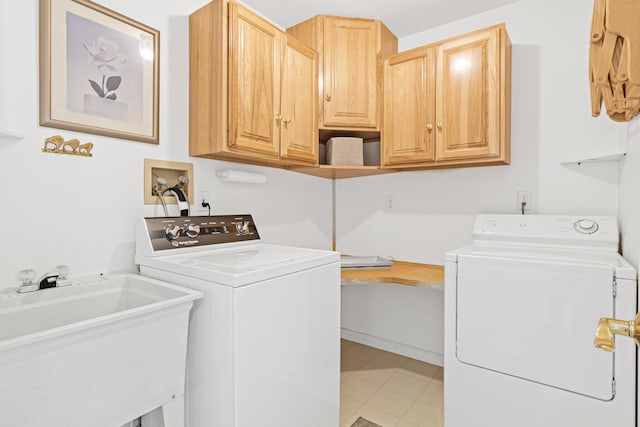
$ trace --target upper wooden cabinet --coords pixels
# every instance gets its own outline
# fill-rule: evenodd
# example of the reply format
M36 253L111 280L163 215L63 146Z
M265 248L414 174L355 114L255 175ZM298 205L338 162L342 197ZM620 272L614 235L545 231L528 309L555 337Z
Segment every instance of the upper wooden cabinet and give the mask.
M228 142L229 149L239 152L255 153L264 156L277 158L279 154L279 129L276 117L280 111L281 31L235 3L230 3L229 74L229 120L230 130Z
M215 0L190 15L190 155L293 169L318 176L349 177L416 169L506 164L510 163L510 121L511 43L503 24L397 54L397 38L378 20L317 16L288 29L286 33L232 0ZM367 140L380 140L381 166L318 165L319 141L336 136L359 136Z
M401 165L431 162L435 161L435 123L435 52L433 47L424 47L392 56L385 61L384 68L384 76L385 92L382 137L382 151L383 165Z
M287 33L292 35L319 52L319 73L318 88L319 94L320 128L331 130L360 130L379 131L381 96L381 74L379 64L380 59L397 52L397 39L380 21L364 19L323 16L317 16L288 29Z
M317 73L317 54L263 19L232 1L215 0L192 14L190 18L190 155L284 166L290 163L317 164L317 94L315 84Z
M316 84L318 76L317 70L318 64L316 52L292 37L285 37L282 76L281 101L281 121L280 154L282 158L297 160L315 164L318 160L318 133Z
M382 132L383 166L395 168L408 168L442 166L461 166L510 164L510 112L511 44L504 25L498 25L436 44L419 48L390 57L384 63L385 96L384 109L384 122Z

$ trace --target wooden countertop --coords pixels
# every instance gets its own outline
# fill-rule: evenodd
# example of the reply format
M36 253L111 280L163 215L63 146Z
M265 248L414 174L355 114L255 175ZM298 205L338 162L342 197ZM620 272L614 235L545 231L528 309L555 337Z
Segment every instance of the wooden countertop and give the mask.
M400 261L393 261L391 269L351 270L341 270L342 285L372 284L370 283L388 283L405 285L437 288L441 289L444 282L444 266L423 264Z

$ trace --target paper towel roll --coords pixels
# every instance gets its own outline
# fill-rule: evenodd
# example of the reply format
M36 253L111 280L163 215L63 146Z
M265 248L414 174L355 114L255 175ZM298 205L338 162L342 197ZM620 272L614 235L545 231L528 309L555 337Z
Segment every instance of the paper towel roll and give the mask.
M261 184L266 183L267 179L265 175L261 173L244 171L240 170L226 169L228 170L220 170L216 172L217 177L221 179L224 182L249 183L256 184Z

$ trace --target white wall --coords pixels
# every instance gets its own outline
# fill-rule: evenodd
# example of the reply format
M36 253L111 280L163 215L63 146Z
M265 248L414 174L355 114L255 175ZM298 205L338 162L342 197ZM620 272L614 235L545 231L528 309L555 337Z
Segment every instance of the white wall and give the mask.
M195 191L209 190L213 213L252 213L264 240L277 243L328 249L331 245L331 181L276 169L232 164L188 157L188 14L205 4L208 0L187 0L178 2L170 0L101 0L103 5L160 30L161 35L160 104L160 145L153 145L38 126L38 0L20 1L0 0L0 128L22 133L25 138L17 140L0 137L0 181L3 187L0 208L0 222L2 229L2 248L0 252L0 287L14 286L16 271L26 268L35 268L41 273L59 264L69 264L74 275L134 269L134 224L140 216L162 215L161 208L143 203L143 161L147 158L194 163ZM41 153L44 138L55 134L94 143L93 158ZM215 177L215 170L227 167L262 171L269 179L266 185L224 184ZM171 214L178 214L174 205Z
M348 253L390 255L402 260L443 264L446 251L470 242L474 216L479 213L516 213L516 190L533 191L533 213L617 215L618 198L618 167L616 163L575 166L561 166L564 161L591 157L618 150L626 138L624 127L606 117L592 118L589 98L588 65L589 32L593 3L582 0L524 0L520 2L398 40L400 51L440 40L505 21L513 45L512 96L512 163L508 166L402 173L338 181L337 186L338 250ZM385 195L396 195L396 209L390 213L383 210Z
M626 125L628 140L627 155L620 163L619 211L619 221L621 232L622 254L637 270L640 266L640 194L639 190L640 178L640 117L636 117Z

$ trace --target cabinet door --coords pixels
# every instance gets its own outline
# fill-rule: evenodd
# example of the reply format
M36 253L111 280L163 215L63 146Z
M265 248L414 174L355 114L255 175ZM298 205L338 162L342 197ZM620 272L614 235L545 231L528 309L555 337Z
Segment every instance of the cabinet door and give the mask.
M377 128L377 81L376 77L377 57L377 47L376 26L374 21L347 19L332 17L325 17L323 31L323 126L344 126Z
M283 64L282 69L281 112L282 118L280 124L281 131L280 154L282 158L297 160L307 163L316 164L318 160L317 91L317 67L318 53L305 46L294 38L285 36L283 44Z
M488 158L500 155L500 78L499 29L494 28L457 38L439 45L437 56L436 124L437 160L459 160L479 158Z
M384 91L385 95L382 131L383 153L383 166L412 165L428 162L435 160L434 136L435 132L435 108L434 104L435 68L434 49L430 47L391 56L384 64Z
M279 105L280 83L281 32L269 23L236 4L231 3L229 43L230 63L229 80L230 84L229 101L229 150L262 157L277 158L279 152L278 133L276 118Z

